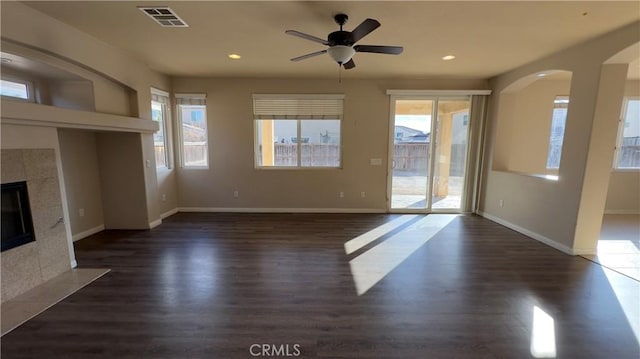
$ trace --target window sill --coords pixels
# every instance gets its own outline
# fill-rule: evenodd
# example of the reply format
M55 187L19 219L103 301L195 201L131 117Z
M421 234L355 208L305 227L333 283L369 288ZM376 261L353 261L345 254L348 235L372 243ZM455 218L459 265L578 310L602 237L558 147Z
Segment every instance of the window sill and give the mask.
M555 174L546 174L530 173L513 171L503 170L493 170L496 172L519 175L521 176L532 177L541 179L549 181L557 182L559 179L559 175Z
M275 170L292 170L296 171L303 170L310 170L314 171L319 170L340 170L343 168L341 167L296 167L290 166L292 167L272 166L267 167L263 166L257 166L253 169L260 170L268 170L266 171Z
M612 172L627 173L638 173L640 172L640 168L614 168L613 167Z

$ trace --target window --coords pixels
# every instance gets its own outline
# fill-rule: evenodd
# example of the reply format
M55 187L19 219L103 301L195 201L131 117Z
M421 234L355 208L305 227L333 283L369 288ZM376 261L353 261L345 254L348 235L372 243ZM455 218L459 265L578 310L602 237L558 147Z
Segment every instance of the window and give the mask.
M33 98L30 94L30 87L28 83L24 82L18 82L2 79L0 82L0 96L7 97L29 101Z
M558 169L560 162L564 136L567 113L569 101L569 96L557 96L554 101L552 116L550 136L546 167L548 169Z
M620 123L616 155L615 169L640 169L640 98L625 98L623 103L622 116Z
M208 168L208 140L205 94L176 94L176 101L178 109L181 148L180 148L182 168Z
M171 131L170 118L169 94L166 92L152 88L151 91L151 99L152 119L159 123L159 130L154 135L154 142L156 165L157 168L172 168L171 164L170 145L171 147L170 135Z
M268 168L339 168L341 164L341 125L343 101L344 95L254 95L255 141L255 167Z

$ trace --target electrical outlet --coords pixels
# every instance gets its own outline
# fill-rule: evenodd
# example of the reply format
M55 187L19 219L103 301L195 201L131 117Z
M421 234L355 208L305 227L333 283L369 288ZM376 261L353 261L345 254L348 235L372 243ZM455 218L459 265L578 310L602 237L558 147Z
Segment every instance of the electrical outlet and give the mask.
M504 207L504 200L500 199L499 202L499 207L502 208Z
M238 190L234 190L233 195L234 198L238 198L239 196L239 192Z
M85 215L85 210L84 208L80 208L79 211L79 215L80 217L84 217Z
M380 158L371 158L370 161L370 165L377 166L383 165L382 164L382 159Z
M364 198L366 197L366 194L363 190L361 193L361 197Z
M339 196L340 198L344 198L344 192L340 191L342 192L339 192Z
M150 160L146 160L145 163L147 168L150 168L151 167L151 163Z

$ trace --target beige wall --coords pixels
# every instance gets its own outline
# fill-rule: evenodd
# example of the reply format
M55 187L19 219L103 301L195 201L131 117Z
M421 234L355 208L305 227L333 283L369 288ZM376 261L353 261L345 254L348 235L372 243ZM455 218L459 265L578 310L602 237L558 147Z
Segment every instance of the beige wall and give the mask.
M96 140L96 134L88 131L70 130L60 129L58 133L62 163L69 209L71 229L74 240L86 233L94 232L104 227L100 176ZM79 213L82 209L84 214Z
M501 105L499 97L493 95L489 108L488 125L485 158L487 165L482 181L484 185L479 210L489 217L508 225L568 252L577 253L592 253L595 248L595 243L584 244L582 249L575 241L576 229L582 196L582 187L587 171L586 166L595 114L594 105L598 97L601 67L606 60L620 51L640 41L640 22L636 22L610 33L529 64L492 79L490 83L494 93L498 93L519 79L545 70L564 70L572 72L571 97L562 155L564 159L559 172L560 181L551 181L534 177L493 170L491 164L494 148L497 112ZM598 191L607 191L605 183ZM500 207L500 200L504 200L504 207Z
M93 88L90 81L84 81L80 80L76 81L63 81L49 81L48 84L50 102L43 102L43 104L49 104L53 106L86 111L95 111L95 102Z
M606 203L606 211L610 213L640 213L640 171L619 171L613 170L611 174L610 178ZM640 80L628 80L625 89L625 96L640 96Z
M125 86L103 78L95 78L93 81L93 90L95 97L95 109L97 112L108 113L117 115L137 117L138 115L131 103L132 99L135 100L135 96L132 95L133 90Z
M65 190L56 129L49 127L21 126L1 124L2 161L2 183L26 180L30 198L36 241L2 252L2 302L6 301L67 270L75 265ZM65 219L64 224L54 225L60 217Z
M106 229L149 229L149 222L147 196L145 182L145 169L139 165L144 162L140 137L139 133L128 133L102 132L96 134L102 200L103 204L104 224Z
M615 171L611 173L609 181L609 187L607 195L605 210L610 213L640 213L640 172L623 172Z
M179 169L178 177L178 207L214 208L329 209L359 209L381 211L386 210L386 190L389 125L389 96L385 94L387 89L486 89L486 81L426 80L422 81L344 80L341 85L336 79L293 79L289 80L263 79L212 79L174 78L173 83L173 92L206 93L209 140L210 169L204 170ZM329 94L344 94L344 119L342 125L342 169L260 170L254 168L254 128L252 98L253 93L302 94L306 93ZM370 166L372 157L384 160L381 166ZM239 198L233 198L234 189L239 191ZM341 191L345 193L345 198L338 198ZM360 196L361 192L367 193L365 199Z
M559 95L569 95L570 79L562 80L540 79L517 91L495 95L501 95L501 112L498 118L498 135L496 139L496 149L494 153L494 169L533 174L546 174L557 173L557 170L548 170L546 166L552 115L555 97Z

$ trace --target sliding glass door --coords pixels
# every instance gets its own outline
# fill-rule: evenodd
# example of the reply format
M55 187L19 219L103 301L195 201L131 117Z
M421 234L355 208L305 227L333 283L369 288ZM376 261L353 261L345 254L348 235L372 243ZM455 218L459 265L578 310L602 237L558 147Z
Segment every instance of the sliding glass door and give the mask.
M454 211L460 211L463 203L469 129L470 97L459 98L441 97L422 98L410 97L393 97L392 102L392 119L389 160L391 164L389 178L389 207L390 211L407 212Z

